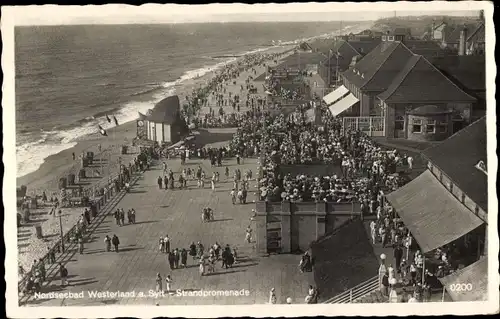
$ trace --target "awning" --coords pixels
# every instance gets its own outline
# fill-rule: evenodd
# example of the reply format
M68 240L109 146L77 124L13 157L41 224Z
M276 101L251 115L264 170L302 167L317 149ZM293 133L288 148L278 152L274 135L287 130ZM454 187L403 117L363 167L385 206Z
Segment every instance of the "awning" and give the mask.
M352 93L345 97L329 107L329 109L333 116L336 116L355 104L359 101Z
M476 262L445 277L439 279L452 299L457 302L464 301L484 301L488 300L488 265L487 258L485 256Z
M387 195L386 198L394 208L418 243L423 252L426 253L451 242L461 237L475 229L484 222L470 211L463 205L434 177L430 171L427 170L415 179L399 189Z
M346 93L350 91L343 85L336 89L325 96L323 97L323 101L328 105L330 105L339 99L346 94Z

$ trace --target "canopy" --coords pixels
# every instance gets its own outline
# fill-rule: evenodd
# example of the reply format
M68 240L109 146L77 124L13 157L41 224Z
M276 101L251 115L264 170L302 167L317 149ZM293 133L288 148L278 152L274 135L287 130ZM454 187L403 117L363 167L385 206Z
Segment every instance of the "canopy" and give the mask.
M484 301L488 300L488 258L484 257L474 263L447 276L439 279L449 294L453 301Z
M349 108L359 101L351 92L350 94L345 97L329 107L329 109L333 116L336 116Z
M418 243L423 252L426 253L451 242L465 235L481 225L484 222L470 211L463 205L434 177L430 171L426 171L409 183L386 196L387 200L389 201L410 231Z
M343 85L336 89L325 96L323 97L323 101L328 105L330 105L346 94L346 93L350 91Z

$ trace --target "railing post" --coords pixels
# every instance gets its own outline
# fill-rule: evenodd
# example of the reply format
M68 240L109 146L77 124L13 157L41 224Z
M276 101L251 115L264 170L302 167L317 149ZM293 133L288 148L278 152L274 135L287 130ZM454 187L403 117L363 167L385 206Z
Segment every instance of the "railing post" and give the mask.
M352 303L353 299L353 289L351 289L350 292L350 303Z

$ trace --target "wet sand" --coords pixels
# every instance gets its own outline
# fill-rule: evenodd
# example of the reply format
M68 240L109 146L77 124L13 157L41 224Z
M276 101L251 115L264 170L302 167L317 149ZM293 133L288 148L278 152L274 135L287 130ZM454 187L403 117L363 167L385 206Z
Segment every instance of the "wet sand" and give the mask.
M121 145L131 146L132 141L136 136L136 121L131 121L107 130L108 136L102 136L99 132L89 135L78 141L75 146L47 158L38 170L17 179L17 186L26 185L28 195L35 194L39 195L45 190L50 199L50 194L58 192L58 185L60 177L67 177L69 173L77 174L80 168L80 162L77 155L93 150L97 159L104 158L106 161L102 166L98 164L87 170L87 173L98 170L101 178L84 179L85 187L95 186L100 183L105 183L109 175L118 173L119 157L125 165L137 155L138 150L133 148L127 155L121 155ZM33 210L32 220L29 224L18 227L18 263L28 270L34 260L42 258L46 253L59 239L59 219L47 214L51 207L46 206ZM83 208L63 208L62 224L64 233L77 223ZM184 84L181 90L176 93L182 102L187 94L191 94L192 90L213 77L213 72ZM226 143L232 136L232 130L221 134L210 132L201 132L200 139L208 144ZM246 78L250 75L250 71L242 72L236 80L236 85L229 83L226 87L226 95L230 92L240 94L240 85L245 83ZM44 237L40 239L35 236L34 225L41 225ZM272 48L267 53L286 51L289 47L284 48ZM262 67L256 67L257 73L256 77L266 70ZM211 141L214 135L225 137L216 141ZM224 111L229 112L233 111L231 106L225 106ZM248 109L243 104L240 112L244 112ZM206 113L209 107L201 109L200 113ZM76 161L72 159L73 151L77 157ZM259 94L263 94L263 88L258 88ZM100 143L102 152L97 151Z

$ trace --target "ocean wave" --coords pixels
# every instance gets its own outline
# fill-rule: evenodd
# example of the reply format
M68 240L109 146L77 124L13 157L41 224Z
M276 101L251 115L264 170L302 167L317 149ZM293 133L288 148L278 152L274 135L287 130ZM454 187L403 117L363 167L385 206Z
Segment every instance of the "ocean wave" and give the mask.
M180 85L186 82L202 77L208 73L219 70L227 64L231 63L246 55L267 51L271 47L264 47L246 51L241 53L231 54L223 59L214 59L217 63L186 71L176 80L159 83L147 83L136 87L143 89L131 95L138 96L153 92L155 93L150 101L130 101L117 108L96 113L79 121L76 126L65 129L57 129L47 132L43 132L44 137L38 140L21 145L17 147L17 176L23 176L37 170L43 163L47 157L72 147L83 137L92 134L98 133L98 125L101 125L105 130L115 126L114 122L109 123L106 118L106 115L115 116L120 124L135 120L138 116L138 112L145 113L162 99L175 93ZM110 86L115 84L105 82L96 84L103 86ZM281 43L282 46L287 44ZM98 107L103 105L95 105Z
M149 93L153 92L162 88L164 87L160 85L158 86L159 85L151 87L150 87L146 89L136 92L130 95L131 96L140 96Z
M28 143L21 146L17 147L16 153L17 161L17 174L19 178L35 171L44 163L46 158L52 155L60 152L70 148L76 145L76 142L72 143L67 143L63 144L57 143L47 143L44 141L39 140L39 141Z

